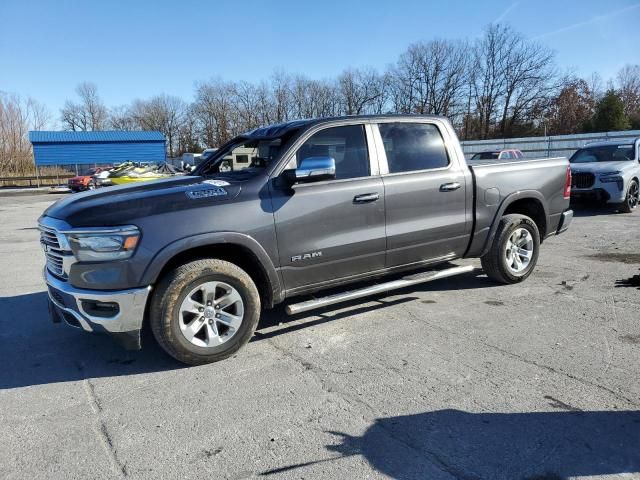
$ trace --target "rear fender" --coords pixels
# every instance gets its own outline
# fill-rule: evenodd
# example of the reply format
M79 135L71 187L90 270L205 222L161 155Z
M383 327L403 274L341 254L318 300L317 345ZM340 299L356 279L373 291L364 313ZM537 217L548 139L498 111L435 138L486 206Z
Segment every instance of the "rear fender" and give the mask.
M486 254L490 248L496 234L500 221L508 207L518 200L529 199L534 199L539 201L544 211L545 230L548 231L549 217L545 198L540 192L533 190L525 190L512 193L503 200L494 218L488 235L483 248L481 252L478 256L480 257Z

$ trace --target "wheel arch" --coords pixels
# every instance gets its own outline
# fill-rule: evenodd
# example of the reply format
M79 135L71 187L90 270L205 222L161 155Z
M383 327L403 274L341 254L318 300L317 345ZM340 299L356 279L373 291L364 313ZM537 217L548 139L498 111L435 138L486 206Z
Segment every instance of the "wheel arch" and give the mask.
M215 258L228 261L235 264L247 272L257 286L263 307L270 308L283 300L283 289L277 272L267 253L255 239L246 235L232 232L218 232L220 233L198 235L184 238L171 243L161 250L154 258L143 274L141 284L152 285L177 266L195 260L205 258Z
M548 221L549 217L545 199L540 192L532 190L533 191L525 191L515 192L505 198L502 202L494 218L490 231L483 249L479 256L485 255L488 251L494 239L501 219L504 215L513 214L521 214L530 217L535 223L540 233L540 243L542 243L548 232Z

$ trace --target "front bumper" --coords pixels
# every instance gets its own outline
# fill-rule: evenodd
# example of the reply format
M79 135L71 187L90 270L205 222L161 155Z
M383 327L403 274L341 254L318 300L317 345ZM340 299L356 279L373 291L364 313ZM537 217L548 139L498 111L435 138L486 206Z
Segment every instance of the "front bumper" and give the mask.
M126 348L133 349L140 348L140 332L142 327L147 301L151 287L145 287L133 289L113 291L99 291L80 289L75 288L68 282L59 279L53 275L45 267L44 276L54 317L62 318L69 325L80 328L88 332L107 332Z
M597 178L592 187L585 189L581 189L572 187L571 196L573 199L588 200L594 200L606 203L619 203L624 201L626 195L626 191L624 187L624 182L621 178L619 182L602 182Z

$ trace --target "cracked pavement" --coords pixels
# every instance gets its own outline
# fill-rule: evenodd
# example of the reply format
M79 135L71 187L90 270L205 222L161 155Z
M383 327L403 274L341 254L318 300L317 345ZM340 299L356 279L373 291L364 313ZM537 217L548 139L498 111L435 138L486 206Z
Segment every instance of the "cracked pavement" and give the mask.
M640 478L640 291L632 280L639 272L640 212L625 216L608 210L580 206L570 231L544 242L536 271L523 285L495 286L480 271L288 318L281 306L265 314L254 340L231 359L212 365L186 368L169 359L148 337L142 352L125 352L105 337L89 335L48 321L36 219L56 195L38 195L22 197L0 197L0 326L0 479L214 478L218 479L381 478L424 479Z

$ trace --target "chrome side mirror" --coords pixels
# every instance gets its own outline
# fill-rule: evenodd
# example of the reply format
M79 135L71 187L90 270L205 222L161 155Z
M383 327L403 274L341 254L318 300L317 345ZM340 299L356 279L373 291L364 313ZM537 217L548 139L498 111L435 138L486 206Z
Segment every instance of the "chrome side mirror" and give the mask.
M301 183L335 179L335 159L331 157L317 156L319 157L310 157L303 159L297 169L287 171L285 174L290 183Z

